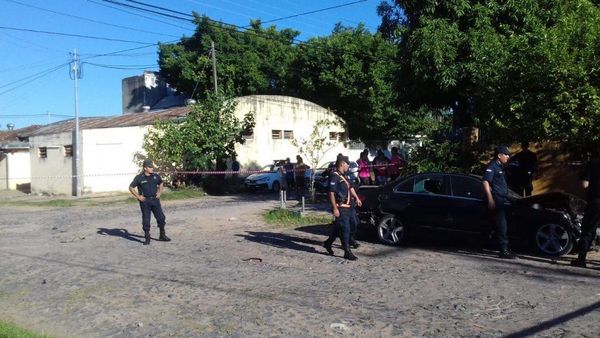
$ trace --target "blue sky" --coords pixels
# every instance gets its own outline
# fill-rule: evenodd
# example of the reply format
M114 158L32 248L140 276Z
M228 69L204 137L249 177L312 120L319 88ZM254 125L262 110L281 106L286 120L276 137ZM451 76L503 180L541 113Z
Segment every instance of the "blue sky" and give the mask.
M7 123L13 123L17 129L33 124L44 124L66 119L74 116L74 87L69 75L70 52L76 49L81 58L87 63L83 65L83 78L79 80L79 105L80 117L121 115L121 78L140 74L145 70L158 70L156 46L143 48L145 43L169 42L193 34L194 26L185 22L111 4L110 1L120 2L139 7L134 0L0 0L0 130L6 130ZM247 25L251 19L271 20L320 9L337 6L343 7L274 22L278 28L293 28L302 32L301 40L329 34L337 21L349 27L363 22L369 30L375 31L380 21L375 10L381 0L369 0L352 4L353 0L136 0L140 2L187 13L194 11L224 22L241 26ZM102 40L41 33L40 31L91 36L123 41ZM107 56L97 56L134 48L138 49Z

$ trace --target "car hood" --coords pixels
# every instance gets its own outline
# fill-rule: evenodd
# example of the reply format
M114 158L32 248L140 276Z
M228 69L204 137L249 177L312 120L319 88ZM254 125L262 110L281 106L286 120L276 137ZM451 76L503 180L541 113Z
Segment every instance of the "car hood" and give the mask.
M269 176L276 174L274 173L257 173L259 174L254 174L250 175L245 179L247 180L256 181L269 178Z
M568 212L571 216L576 217L583 214L586 204L585 200L574 195L561 192L549 192L518 199L512 203L516 205L524 205L532 207L538 207L546 209L550 209Z

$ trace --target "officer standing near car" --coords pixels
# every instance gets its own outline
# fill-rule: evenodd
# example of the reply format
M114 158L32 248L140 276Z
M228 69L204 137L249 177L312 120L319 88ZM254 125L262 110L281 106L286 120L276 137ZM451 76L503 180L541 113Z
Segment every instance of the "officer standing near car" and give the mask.
M159 241L170 241L170 238L166 236L165 229L165 216L161 207L160 198L164 188L163 182L160 176L154 172L154 167L153 162L149 159L143 160L143 172L136 176L131 183L129 187L129 191L139 202L142 215L142 222L145 238L144 245L150 244L150 229L151 213L153 213L160 231Z
M587 189L587 204L584 212L584 216L582 226L582 233L577 246L579 251L578 258L570 263L571 265L586 268L586 259L587 253L590 248L595 237L597 229L600 224L600 156L595 156L587 165L584 171L582 184L584 189Z
M510 156L510 152L506 146L500 146L495 149L494 157L487 167L483 176L483 185L487 200L488 208L491 212L493 217L499 242L500 251L499 258L512 259L517 258L514 254L508 250L507 222L506 217L506 206L510 205L508 198L508 188L505 177L504 167L508 161Z
M344 253L344 258L350 260L356 260L357 258L351 251L351 234L353 227L356 227L356 220L355 205L361 206L361 202L358 197L350 181L347 179L346 174L349 168L349 161L347 157L341 156L336 161L336 170L331 174L329 184L329 199L335 219L330 236L324 243L324 247L330 255L334 254L332 247L334 241L339 235Z

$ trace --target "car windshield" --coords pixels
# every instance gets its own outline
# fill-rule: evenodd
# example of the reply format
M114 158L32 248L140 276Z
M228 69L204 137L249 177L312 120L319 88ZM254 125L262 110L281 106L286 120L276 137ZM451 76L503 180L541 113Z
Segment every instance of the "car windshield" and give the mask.
M276 171L274 169L274 165L268 165L264 166L261 170L261 171L266 172L272 172Z

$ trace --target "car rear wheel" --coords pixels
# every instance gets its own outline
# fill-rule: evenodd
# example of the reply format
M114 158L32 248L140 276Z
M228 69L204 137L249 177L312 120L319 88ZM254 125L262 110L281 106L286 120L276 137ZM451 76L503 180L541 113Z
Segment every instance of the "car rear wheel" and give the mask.
M389 245L399 245L402 241L404 237L405 232L405 228L402 222L394 215L385 215L379 222L377 226L377 232L379 240L383 243Z
M535 243L538 250L545 255L554 256L561 256L570 252L574 245L573 239L564 225L552 223L549 223L539 226L535 234Z
M280 190L280 185L279 181L274 181L272 185L272 191L277 192Z

